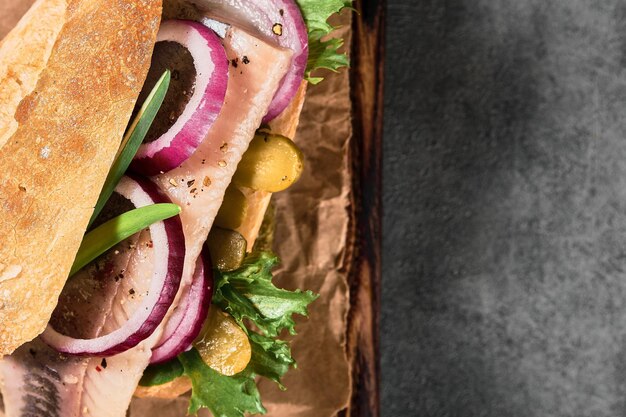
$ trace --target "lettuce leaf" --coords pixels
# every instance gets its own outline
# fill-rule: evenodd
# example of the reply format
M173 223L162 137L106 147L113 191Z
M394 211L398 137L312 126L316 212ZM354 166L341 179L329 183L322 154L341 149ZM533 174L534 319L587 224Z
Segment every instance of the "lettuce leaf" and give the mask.
M250 331L249 335L252 351L251 359L248 368L253 373L271 380L277 383L280 389L285 390L286 388L281 384L281 379L287 372L291 366L296 367L296 363L292 356L288 342L279 339L267 337Z
M265 377L277 383L280 388L285 389L280 380L290 368L296 366L288 342L279 339L277 334L286 329L295 335L293 314L307 315L307 305L318 297L310 291L290 291L278 288L272 282L272 270L278 263L278 258L274 254L267 252L257 252L248 256L240 268L230 272L222 272L215 270L215 293L213 297L213 303L232 315L248 336L252 350L251 359L245 370L233 376L225 376L214 370L204 363L198 351L194 348L163 364L149 366L140 382L142 386L160 385L183 375L190 377L192 384L192 393L189 410L189 414L196 414L200 408L208 408L215 417L242 417L246 414L265 413L255 381L256 376ZM247 327L250 323L263 333Z
M147 387L165 384L183 375L184 371L182 364L177 358L173 358L173 359L161 364L150 365L145 369L142 377L139 382L139 385Z
M200 408L208 408L215 417L244 417L245 413L259 413L264 414L266 411L261 402L260 395L252 372L246 370L234 376L224 376L204 363L196 348L189 351L177 356L182 364L185 373L192 381L192 393L188 411L190 415L197 414Z
M322 68L337 71L338 69L349 65L348 57L345 54L338 51L344 43L342 39L328 39L328 35L336 28L327 22L331 16L339 12L345 8L350 8L353 0L295 0L300 8L308 30L309 46L309 54L305 78L314 85L323 80L323 77L310 75L314 70Z
M307 306L318 297L310 291L291 291L277 288L272 282L272 270L278 263L278 258L273 254L265 251L248 256L240 268L234 271L219 273L216 279L216 289L213 299L213 303L219 306L236 320L242 328L246 329L244 319L248 319L264 334L271 337L277 337L282 330L286 329L292 334L296 334L293 314L307 315Z
M226 376L221 374L205 364L197 350L193 349L178 356L173 360L184 369L183 374L189 377L192 383L192 392L188 413L192 415L197 413L200 408L206 408L210 410L214 417L243 417L245 413L265 413L255 379L256 375L265 377L276 382L282 390L286 388L280 383L280 378L295 364L287 342L267 337L251 332L249 336L252 347L252 356L250 362L245 370L233 376Z

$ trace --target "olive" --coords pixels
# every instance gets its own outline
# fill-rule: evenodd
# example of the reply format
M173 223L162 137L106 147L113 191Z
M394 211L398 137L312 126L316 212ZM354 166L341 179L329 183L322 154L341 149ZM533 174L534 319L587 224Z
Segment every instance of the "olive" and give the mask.
M217 227L213 227L208 236L207 244L211 257L212 262L214 267L221 271L231 271L240 267L245 257L247 246L245 238L238 232Z
M224 313L217 307L211 306L208 317L201 334L194 344L204 362L213 369L224 375L231 376L236 374L245 369L251 358L251 346L247 336L245 333L232 317Z
M283 136L260 131L252 140L247 151L245 152L234 176L234 181L237 185L263 191L274 192L282 191L298 180L303 170L303 157L301 152L295 144L288 138Z
M221 206L217 214L214 222L216 226L228 229L235 229L239 227L246 217L248 208L247 200L242 192L232 185L230 185L227 189Z

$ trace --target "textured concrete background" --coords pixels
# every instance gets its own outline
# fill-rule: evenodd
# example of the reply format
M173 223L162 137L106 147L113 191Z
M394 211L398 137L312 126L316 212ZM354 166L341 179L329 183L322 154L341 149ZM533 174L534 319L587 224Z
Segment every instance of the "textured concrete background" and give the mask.
M626 2L617 0L389 0L384 185L384 277L382 330L383 416L626 416Z

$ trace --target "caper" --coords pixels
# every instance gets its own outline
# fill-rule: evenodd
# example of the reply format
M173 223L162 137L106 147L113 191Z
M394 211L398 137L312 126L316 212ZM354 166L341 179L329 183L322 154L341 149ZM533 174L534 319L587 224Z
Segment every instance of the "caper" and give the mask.
M253 139L238 166L233 180L237 185L263 191L274 192L282 191L298 180L303 170L303 157L301 152L291 140L283 136L260 131Z
M228 229L235 229L239 227L245 219L247 214L248 204L246 198L241 191L232 185L226 190L223 202L217 214L214 222L216 226Z
M213 227L207 239L207 244L211 257L212 262L214 267L222 271L231 271L240 267L245 257L247 245L245 238L238 232L217 227Z

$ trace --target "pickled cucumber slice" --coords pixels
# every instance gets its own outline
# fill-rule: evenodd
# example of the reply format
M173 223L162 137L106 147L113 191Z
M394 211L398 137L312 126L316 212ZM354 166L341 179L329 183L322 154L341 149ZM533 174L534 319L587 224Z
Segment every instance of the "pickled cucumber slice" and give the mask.
M288 138L280 135L272 134L262 131L255 136L238 166L233 180L238 186L271 192L278 192L287 188L299 179L303 169L303 155L296 145Z
M251 357L251 347L248 337L245 333L232 317L222 312L219 308L212 306L205 324L203 331L194 345L205 363L213 369L222 374L228 376L234 375L244 370L249 362Z
M207 244L211 257L212 262L214 267L221 271L231 271L240 267L246 255L247 244L245 238L238 232L218 227L213 227L207 239Z
M245 195L231 184L226 190L223 202L216 216L214 223L216 226L228 229L237 229L242 223L247 216L248 204Z

